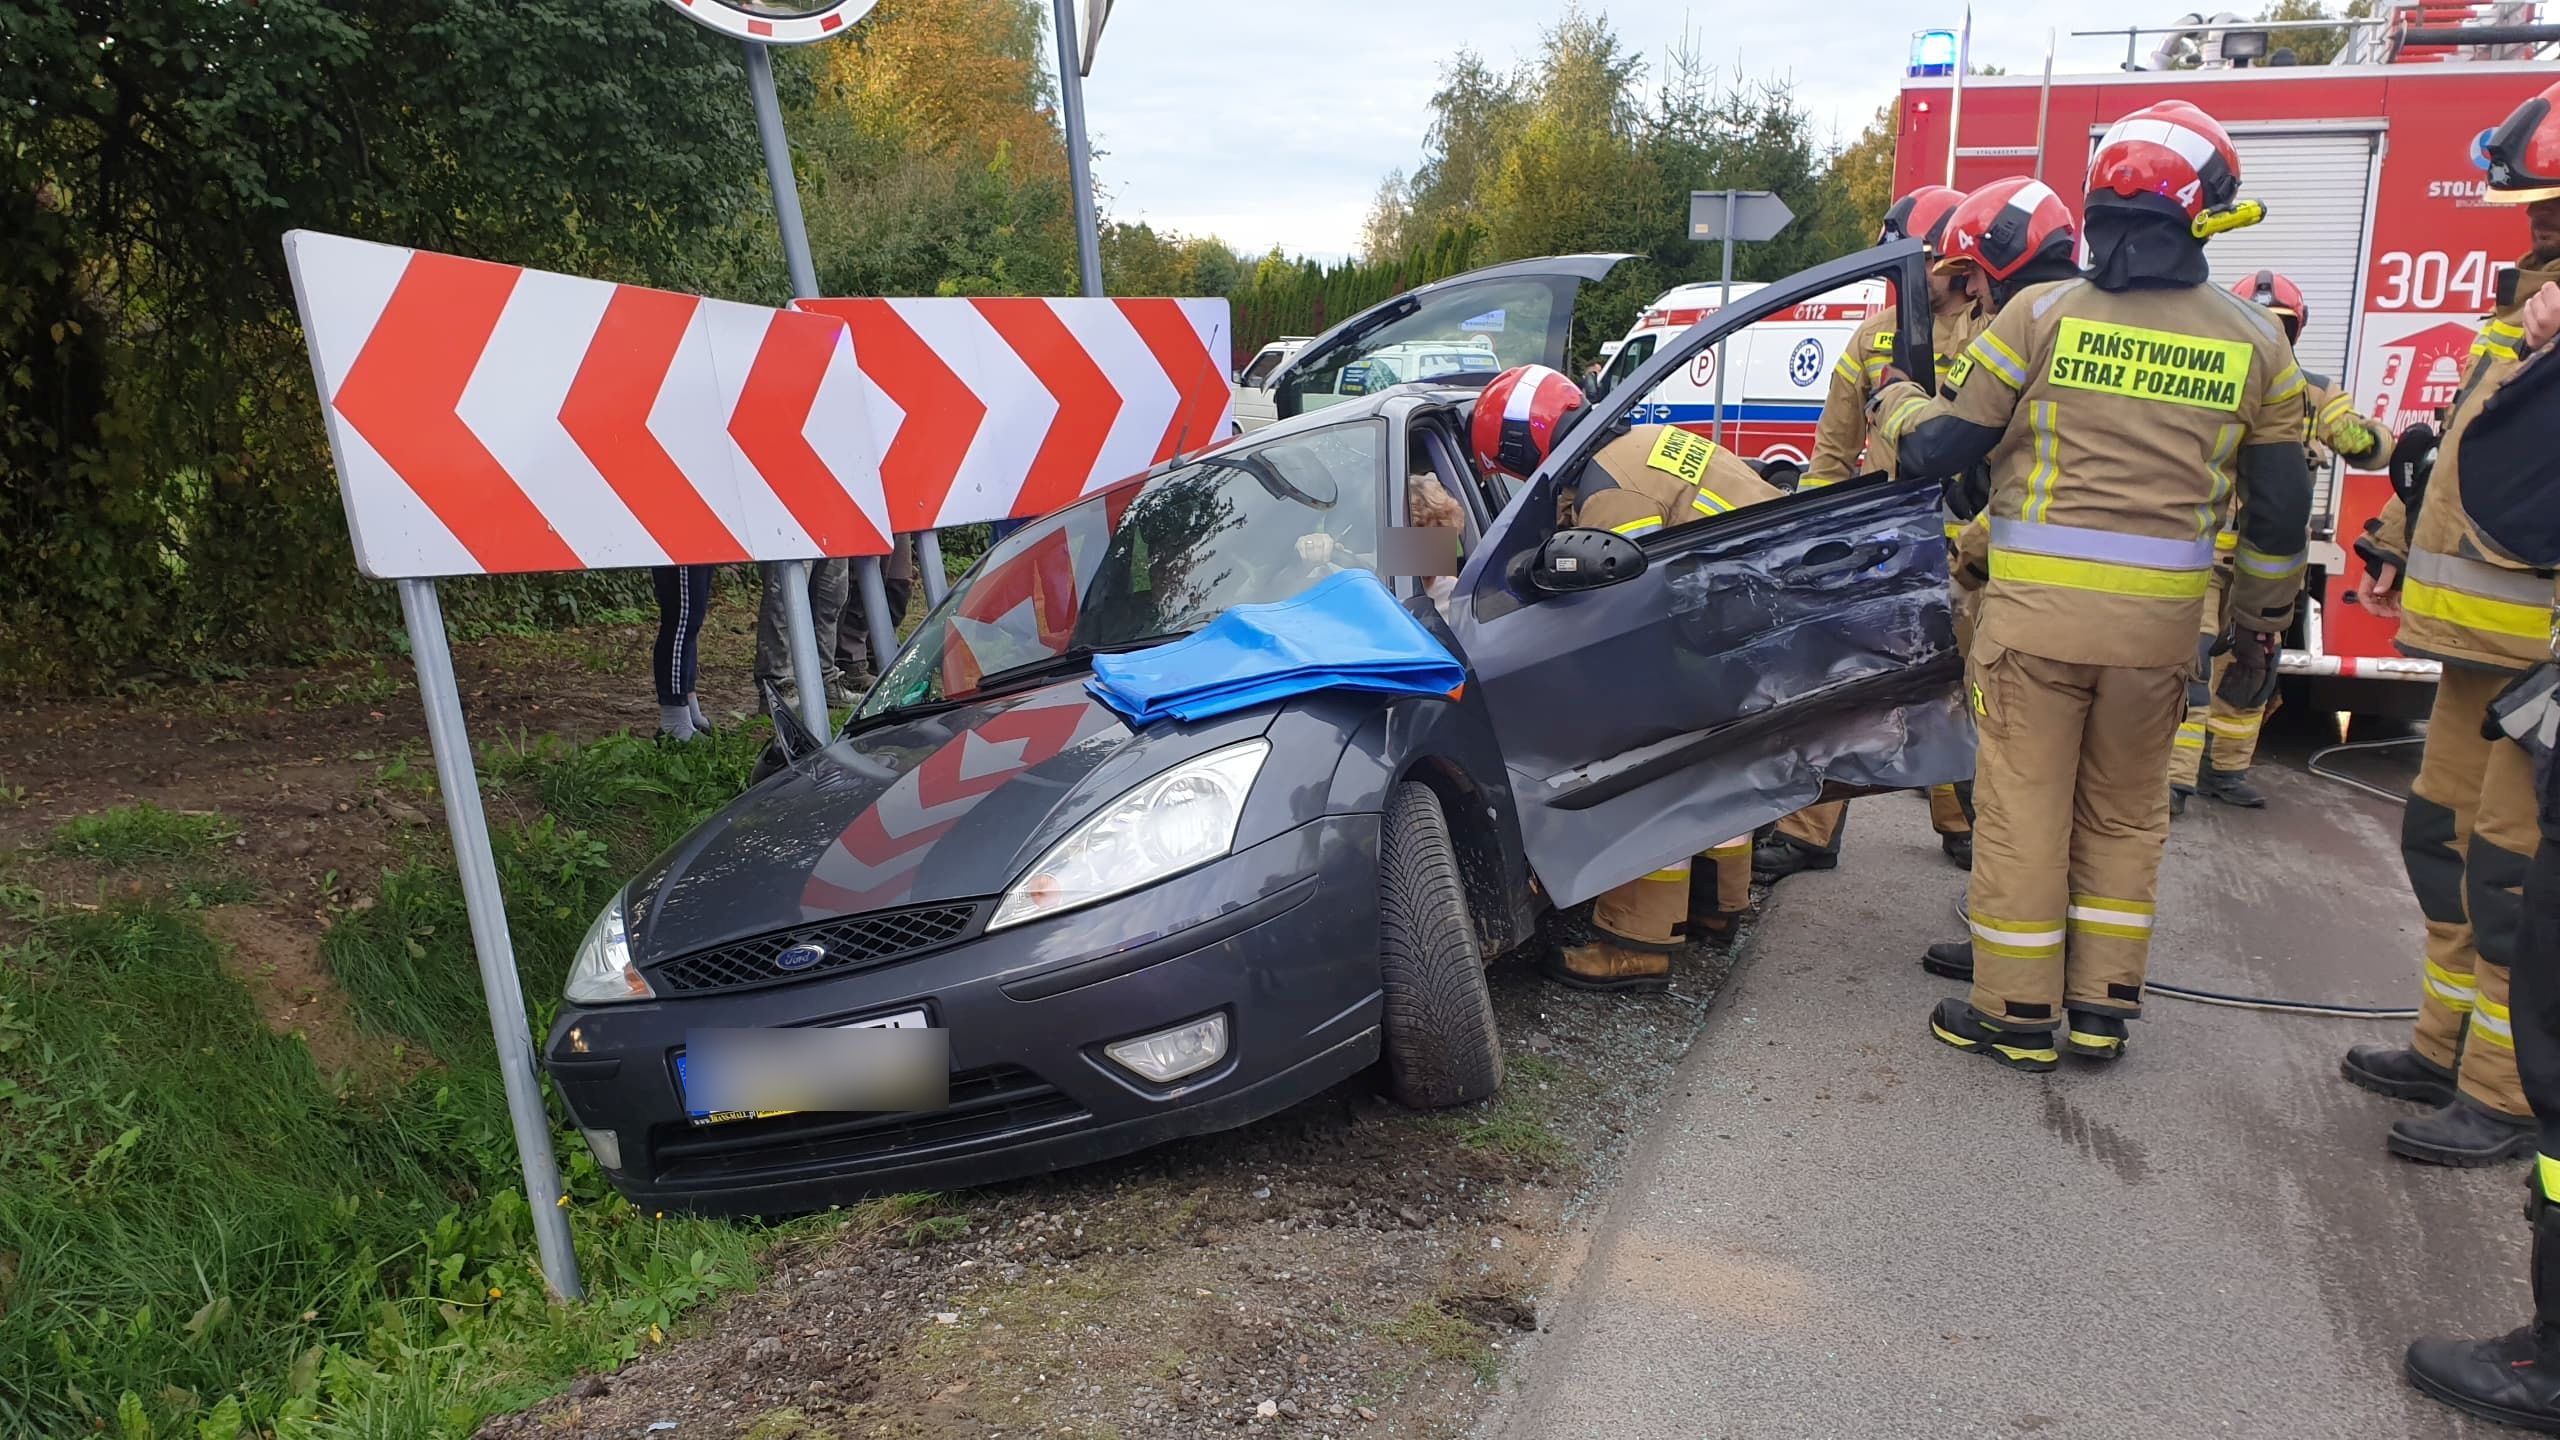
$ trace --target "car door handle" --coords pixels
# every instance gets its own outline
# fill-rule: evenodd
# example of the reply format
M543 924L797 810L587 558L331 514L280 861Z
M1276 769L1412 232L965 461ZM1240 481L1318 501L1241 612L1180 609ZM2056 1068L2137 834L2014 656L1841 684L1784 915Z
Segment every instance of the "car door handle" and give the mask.
M1854 573L1882 563L1898 553L1902 543L1896 538L1882 538L1856 544L1835 540L1825 540L1810 548L1797 563L1780 571L1777 578L1786 583L1806 582Z

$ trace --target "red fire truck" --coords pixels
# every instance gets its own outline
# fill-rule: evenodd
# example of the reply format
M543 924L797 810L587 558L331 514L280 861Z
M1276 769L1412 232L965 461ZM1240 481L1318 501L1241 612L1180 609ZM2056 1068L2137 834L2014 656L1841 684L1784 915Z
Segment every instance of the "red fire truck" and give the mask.
M2556 27L2537 24L2533 5L2405 6L2350 30L2338 63L2300 67L2268 54L2267 26L2186 18L2181 29L2127 31L2125 70L2100 75L1957 77L1952 34L1923 32L1901 98L1895 191L1937 181L1965 190L2011 174L2034 173L2076 204L2095 139L2118 117L2145 104L2176 97L2198 104L2228 127L2243 163L2243 194L2266 202L2264 223L2216 237L2207 248L2216 283L2228 285L2268 267L2299 283L2311 313L2297 352L2304 369L2334 379L2393 433L2451 403L2477 323L2493 307L2500 271L2526 249L2523 221L2515 209L2485 204L2479 138L2558 73L2546 58ZM2313 685L2318 709L2421 714L2438 666L2397 655L2391 624L2354 605L2353 539L2390 496L2384 475L2334 472L2318 478L2307 605L2283 666ZM2140 59L2136 40L2161 39Z

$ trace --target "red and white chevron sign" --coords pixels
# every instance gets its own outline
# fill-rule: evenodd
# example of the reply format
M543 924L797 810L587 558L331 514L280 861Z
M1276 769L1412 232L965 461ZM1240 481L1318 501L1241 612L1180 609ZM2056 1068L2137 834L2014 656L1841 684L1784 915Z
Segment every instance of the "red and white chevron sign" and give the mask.
M1226 437L1233 393L1219 356L1232 335L1225 299L922 298L802 300L795 308L845 319L874 402L871 417L895 529L902 532L1047 513L1097 489Z
M886 554L890 529L867 393L846 325L832 317L718 301L296 230L285 242L361 570L380 579Z

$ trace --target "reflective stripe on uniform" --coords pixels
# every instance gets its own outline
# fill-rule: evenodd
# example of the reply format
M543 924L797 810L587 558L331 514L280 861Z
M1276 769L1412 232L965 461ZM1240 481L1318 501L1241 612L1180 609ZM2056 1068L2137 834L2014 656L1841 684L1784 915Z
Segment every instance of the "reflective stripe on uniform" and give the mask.
M2236 546L2232 562L2239 573L2258 579L2281 580L2301 574L2307 563L2307 551L2299 551L2286 555L2275 555L2254 549L2244 543Z
M1818 477L1804 476L1799 479L1797 487L1798 491L1825 488L1837 483L1836 477Z
M1696 492L1692 501L1693 508L1703 514L1711 516L1731 512L1735 507L1711 492L1702 489Z
M1835 364L1834 373L1841 379L1858 382L1865 378L1862 369L1851 357L1845 355Z
M2456 1013L2468 1013L2473 1010L2477 999L2477 991L2474 976L2458 975L2446 970L2431 958L2424 962L2424 985L2429 994Z
M2203 540L2180 540L2020 519L1994 518L1991 523L1991 538L1995 553L2006 551L2096 561L2155 570L2209 572L2215 556L2211 542Z
M2508 1006L2481 996L2478 1000L2470 1024L2470 1033L2509 1051L2515 1049L2515 1039L2511 1021L2511 1012Z
M1713 847L1707 852L1712 859L1729 859L1748 854L1752 851L1754 843L1752 836L1747 835L1736 840Z
M2225 529L2217 532L2215 539L2215 549L2218 554L2227 554L2236 548L2238 541L2237 531Z
M2267 403L2279 403L2299 396L2307 390L2308 384L2297 363L2289 362L2270 384Z
M2061 923L2028 922L2000 920L1969 911L1967 918L1974 944L1989 953L2007 958L2028 959L2058 958L2063 954L2065 929Z
M2075 932L2147 941L2153 928L2155 907L2150 903L2127 901L2087 895L2073 895L2067 911L2069 929Z
M2515 361L2520 355L2525 332L2520 324L2493 320L2486 324L2476 337L2471 348L2471 357L2476 360L2485 357Z
M1634 519L1609 527L1612 532L1631 537L1642 535L1662 526L1664 522L1659 516L1648 516Z
M2204 725L2196 722L2182 722L2176 733L2174 744L2175 748L2200 750L2204 747L2206 730Z
M2234 487L2232 464L2245 431L2239 424L2218 426L2214 449L2208 459L2209 496L2206 502L2197 508L2197 531L2199 535L2217 530L2217 521L2225 516L2225 505ZM2236 544L2236 532L2225 519L2219 532L2233 536L2231 544ZM2218 549L2229 550L2231 545L2217 541Z
M1661 882L1666 883L1687 881L1691 874L1691 862L1684 859L1672 865L1661 868L1642 877L1646 882Z
M2550 1201L2560 1201L2560 1161L2546 1155L2537 1155L2537 1175L2543 1197Z
M2351 396L2340 394L2334 396L2318 408L2318 421L2325 427L2334 424L2348 413L2351 405Z
M2227 739L2238 740L2254 737L2260 733L2263 711L2250 711L2241 716L2211 716L2206 723L2215 736Z
M2041 522L2049 513L2053 488L2059 474L2055 404L2047 400L2029 404L2029 418L2033 441L2034 462L2028 478L2028 493L2022 513L2025 520Z
M1986 331L1975 339L1966 352L1975 362L1988 368L2013 389L2022 390L2026 381L2027 363L1996 336Z
M2149 598L2200 599L2208 593L2211 578L2209 570L2178 572L2034 554L2004 552L1995 548L1991 557L1991 576L1995 580Z
M1887 437L1898 444L1902 438L1905 430L1919 412L1926 408L1929 402L1925 397L1913 397L1901 403L1888 415L1882 429Z
M2405 610L2466 628L2531 639L2545 638L2552 630L2552 594L2550 578L2433 551L2415 551L2409 556L2402 598Z

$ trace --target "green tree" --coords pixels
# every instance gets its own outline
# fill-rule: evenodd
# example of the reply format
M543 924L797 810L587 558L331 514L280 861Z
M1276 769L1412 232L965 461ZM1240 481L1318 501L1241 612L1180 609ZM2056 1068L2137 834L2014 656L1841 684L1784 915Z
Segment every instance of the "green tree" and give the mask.
M110 0L20 0L9 8L0 89L0 575L0 679L54 680L193 652L254 653L338 640L352 616L384 614L381 587L360 587L350 562L279 242L297 225L617 278L680 284L721 267L697 242L754 202L759 183L736 51L660 6L569 0L264 0L257 4L123 4Z
M2274 29L2269 32L2269 54L2288 49L2300 65L2324 65L2333 62L2343 50L2352 31L2339 27ZM2335 16L2321 0L2277 0L2259 12L2257 20L2273 22L2342 19L2370 19L2379 13L2378 0L2352 0Z

